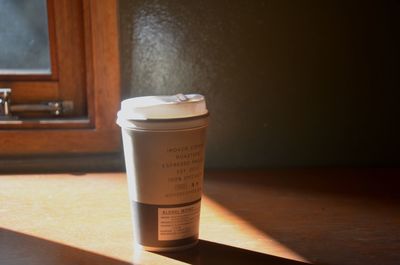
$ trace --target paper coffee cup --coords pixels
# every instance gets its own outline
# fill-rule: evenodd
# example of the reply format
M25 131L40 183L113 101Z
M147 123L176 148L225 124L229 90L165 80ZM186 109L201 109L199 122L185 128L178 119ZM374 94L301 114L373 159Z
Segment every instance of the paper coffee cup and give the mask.
M178 95L171 96L154 96L133 98L122 101L121 109L118 113L117 123L121 126L122 132L125 160L132 211L134 238L134 243L146 250L155 251L167 251L183 249L194 245L198 242L200 209L203 183L205 141L208 122L208 114L204 97L198 94Z

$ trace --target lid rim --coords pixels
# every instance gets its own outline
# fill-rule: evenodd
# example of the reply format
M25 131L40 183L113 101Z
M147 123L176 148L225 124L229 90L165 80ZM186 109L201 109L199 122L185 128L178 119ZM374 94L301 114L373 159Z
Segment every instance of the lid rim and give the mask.
M130 121L145 122L173 122L187 120L198 119L205 118L210 116L209 112L205 112L207 113L200 115L183 117L171 118L145 118L141 119L137 118L124 118L119 115L118 116L118 120Z

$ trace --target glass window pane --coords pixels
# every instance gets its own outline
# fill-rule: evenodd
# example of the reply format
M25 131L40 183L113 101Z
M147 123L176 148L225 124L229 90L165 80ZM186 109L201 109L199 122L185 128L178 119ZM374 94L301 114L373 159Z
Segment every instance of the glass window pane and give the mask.
M0 0L0 74L51 74L51 68L49 46L49 39L46 0Z

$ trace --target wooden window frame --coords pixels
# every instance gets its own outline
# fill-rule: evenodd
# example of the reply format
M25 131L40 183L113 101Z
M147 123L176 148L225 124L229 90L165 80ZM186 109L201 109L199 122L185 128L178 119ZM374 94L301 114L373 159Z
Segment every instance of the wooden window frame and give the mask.
M116 113L119 108L120 96L120 65L119 60L117 0L83 0L83 8L87 17L84 21L85 33L85 42L90 45L85 45L85 59L87 64L86 83L87 106L88 118L85 126L79 126L79 121L69 125L63 121L54 121L37 129L27 127L23 129L15 128L0 130L0 156L5 156L60 154L105 153L116 152L120 150L121 143L119 129L115 123ZM61 128L53 126L57 122L67 124Z

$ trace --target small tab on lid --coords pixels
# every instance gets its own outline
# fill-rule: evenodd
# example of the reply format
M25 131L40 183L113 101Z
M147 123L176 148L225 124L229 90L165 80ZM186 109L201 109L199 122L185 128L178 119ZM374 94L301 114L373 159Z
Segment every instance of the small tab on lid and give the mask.
M184 94L180 93L176 95L175 95L178 99L180 102L189 100Z

